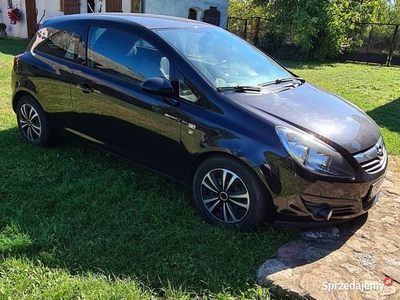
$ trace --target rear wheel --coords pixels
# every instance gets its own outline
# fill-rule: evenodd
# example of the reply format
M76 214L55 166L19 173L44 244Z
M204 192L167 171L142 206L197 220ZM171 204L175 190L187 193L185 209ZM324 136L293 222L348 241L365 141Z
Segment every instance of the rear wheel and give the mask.
M205 160L198 168L195 173L193 183L193 188L194 198L202 216L211 224L217 224L236 225L245 230L253 227L265 220L269 206L270 201L266 189L254 172L244 163L234 158L224 155L216 155Z
M52 141L52 133L50 128L45 114L41 106L37 103L35 99L30 96L26 95L21 98L18 103L17 108L17 120L19 129L24 139L30 144L37 146L49 146Z

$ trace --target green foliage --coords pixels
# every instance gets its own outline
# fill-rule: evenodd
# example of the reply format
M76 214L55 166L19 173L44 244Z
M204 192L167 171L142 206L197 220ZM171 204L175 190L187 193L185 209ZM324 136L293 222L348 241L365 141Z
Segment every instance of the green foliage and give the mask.
M380 52L379 49L385 49L387 54L389 50L389 46L392 42L395 29L395 25L383 25L379 26L375 25L372 27L371 25L372 32L364 31L364 37L371 35L372 46L373 50ZM388 24L400 24L400 1L392 0L381 0L377 11L376 20L377 23ZM393 47L394 52L393 54L399 55L400 47L400 31L399 31Z
M391 25L367 25L371 23L400 24L400 1L396 0L278 0L271 1L262 0L230 0L229 15L236 18L247 18L247 38L266 52L279 59L288 59L297 61L314 60L324 61L337 58L342 52L344 48L353 49L362 47L363 51L373 51L379 53L385 50L388 51L392 42L395 26ZM232 20L229 27L234 33L244 36L244 23L240 20ZM396 55L400 38L394 48Z
M228 13L229 17L240 18L244 18L259 17L261 16L266 17L268 13L268 11L265 6L256 5L253 0L230 0L229 3L228 9Z
M357 1L341 0L334 1L318 0L276 0L268 4L272 17L272 23L277 24L274 29L277 34L281 36L286 43L291 44L297 47L297 51L301 53L303 57L319 60L333 59L340 55L340 47L345 42L348 31L355 27L353 23L360 22L369 22L373 20L374 14L378 3L374 0L361 0Z
M376 18L378 9L380 4L380 0L338 0L334 2L332 0L332 5L338 7L338 12L343 23L345 24L344 27L352 27L356 23L366 23L377 22Z
M250 34L256 30L254 22L255 18L259 18L260 16L267 17L268 13L267 7L256 5L253 0L230 0L228 8L229 22L229 30L234 33L244 38L245 29ZM246 28L245 27L245 20L247 21Z
M400 1L398 0L380 0L376 18L377 22L381 23L392 24L400 24Z
M278 0L272 1L260 0L231 0L229 15L244 18L257 16L264 19L268 19L268 33L258 31L254 26L250 28L257 37L254 42L262 49L280 59L311 60L328 60L336 58L341 54L343 45L354 46L361 46L363 38L369 35L368 27L358 25L362 23L384 22L389 23L400 23L400 1L392 0ZM376 43L387 43L393 28L381 28L375 30L374 34L382 39Z

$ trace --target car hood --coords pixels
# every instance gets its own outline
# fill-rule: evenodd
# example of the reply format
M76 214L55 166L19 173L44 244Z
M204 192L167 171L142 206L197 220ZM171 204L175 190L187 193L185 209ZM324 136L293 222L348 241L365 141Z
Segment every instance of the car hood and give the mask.
M265 114L271 115L301 129L308 131L327 139L332 143L339 145L351 153L355 153L371 147L377 143L380 137L380 132L378 127L372 119L360 109L346 100L314 86L308 83L304 83L298 87L280 91L280 92L269 93L267 86L261 93L245 92L236 92L224 93L228 98L247 109L265 117Z

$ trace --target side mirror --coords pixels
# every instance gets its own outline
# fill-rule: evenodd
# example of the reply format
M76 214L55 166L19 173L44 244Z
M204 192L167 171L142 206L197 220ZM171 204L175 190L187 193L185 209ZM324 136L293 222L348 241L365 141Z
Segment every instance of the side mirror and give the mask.
M165 96L172 96L174 92L173 88L170 82L164 77L152 77L143 82L141 86L141 87L144 92L151 94Z

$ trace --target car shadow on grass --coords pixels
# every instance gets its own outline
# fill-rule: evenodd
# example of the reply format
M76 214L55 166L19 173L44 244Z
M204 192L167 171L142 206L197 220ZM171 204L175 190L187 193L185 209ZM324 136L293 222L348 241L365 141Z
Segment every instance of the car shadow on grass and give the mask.
M180 287L200 294L206 290L216 293L226 290L240 291L255 283L256 269L267 259L273 256L280 246L297 237L298 230L266 226L250 233L244 233L237 230L210 226L201 220L193 203L190 190L182 185L87 146L83 143L67 140L54 148L36 148L24 143L16 128L0 131L0 171L2 175L0 186L0 235L6 236L7 243L0 239L0 251L3 257L25 257L34 263L39 263L52 268L66 269L72 274L85 274L89 272L115 277L137 279L151 289L163 291L169 286L178 291Z
M375 120L375 121L379 126L384 127L391 131L400 133L400 98L398 98L385 105L379 107L371 111L367 112L368 115Z

